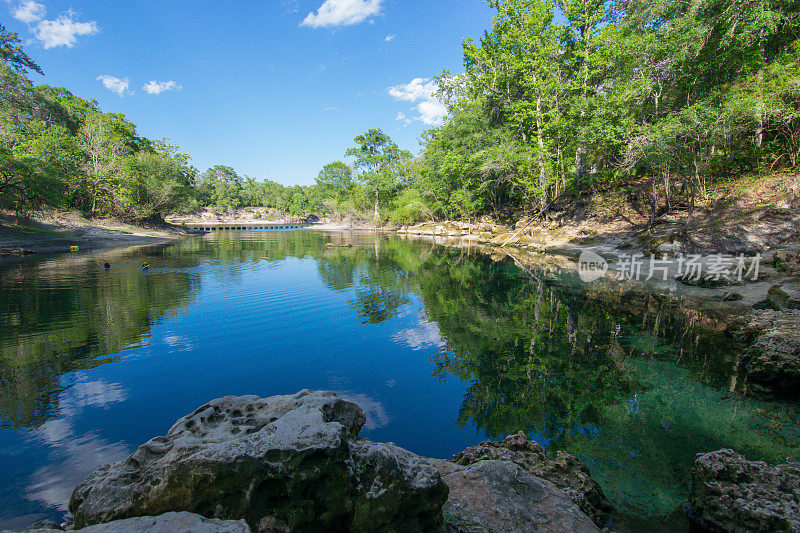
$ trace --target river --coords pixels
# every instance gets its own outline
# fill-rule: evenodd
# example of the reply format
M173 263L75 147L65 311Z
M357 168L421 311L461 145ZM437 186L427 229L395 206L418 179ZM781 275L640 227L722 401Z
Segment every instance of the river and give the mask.
M752 459L779 461L800 451L800 409L797 404L753 398L744 391L734 363L741 348L724 336L720 320L698 311L680 294L585 286L553 269L520 268L512 259L387 236L298 230L225 232L135 250L31 259L0 270L0 528L24 527L41 518L64 519L71 490L85 476L103 463L122 459L151 437L165 433L176 419L219 396L289 394L305 388L331 390L362 405L368 419L361 435L376 441L390 441L426 457L448 457L470 445L522 431L554 453L564 449L583 459L620 514L615 519L627 529L656 530L687 498L694 454L729 447Z

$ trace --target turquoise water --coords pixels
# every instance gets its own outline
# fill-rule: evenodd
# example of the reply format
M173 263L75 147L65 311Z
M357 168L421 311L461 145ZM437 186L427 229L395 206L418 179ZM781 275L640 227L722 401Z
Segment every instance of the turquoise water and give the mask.
M41 518L63 519L71 490L84 476L103 463L120 460L149 438L165 433L176 419L218 396L290 394L304 388L332 390L361 404L368 417L362 435L377 441L391 441L423 456L448 457L470 445L523 430L553 453L560 448L581 456L621 514L617 519L633 529L654 529L688 497L689 469L696 453L730 446L754 459L780 461L800 450L799 410L796 404L749 398L734 367L739 347L725 338L718 324L679 299L643 293L582 287L567 275L519 269L512 260L396 238L301 231L225 232L165 246L87 256L78 254L21 263L0 270L0 527L23 527ZM327 246L334 241L354 246Z

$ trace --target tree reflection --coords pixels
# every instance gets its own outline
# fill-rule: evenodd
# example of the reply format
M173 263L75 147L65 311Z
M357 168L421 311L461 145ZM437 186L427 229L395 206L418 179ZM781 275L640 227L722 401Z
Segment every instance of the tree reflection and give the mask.
M172 314L190 303L197 289L198 277L194 274L174 269L147 273L133 272L144 253L159 255L162 249L156 248L129 254L104 255L103 260L88 259L78 265L70 262L50 262L32 265L21 265L3 272L0 278L0 427L36 427L58 412L58 397L62 390L61 375L98 366L116 360L114 355L129 346L137 344L149 330L152 323ZM116 268L107 270L102 267L105 260L129 265L129 269Z

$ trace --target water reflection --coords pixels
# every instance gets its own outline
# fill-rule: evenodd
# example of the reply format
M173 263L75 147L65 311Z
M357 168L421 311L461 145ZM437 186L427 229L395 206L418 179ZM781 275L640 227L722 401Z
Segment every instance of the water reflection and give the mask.
M134 446L165 430L178 417L215 395L289 393L304 387L329 387L361 405L367 416L365 431L423 453L447 455L486 437L497 438L523 430L554 452L563 448L583 458L616 506L639 521L667 516L687 497L689 469L697 452L731 446L755 459L779 461L800 451L797 405L749 399L736 371L737 347L721 333L722 323L679 294L661 295L612 284L577 285L573 273L551 260L518 266L513 258L365 234L296 232L220 234L113 256L110 272L91 257L21 265L0 273L0 425L27 444L0 435L0 456L12 464L3 480L24 479L28 507L16 501L0 507L0 515L64 508L73 485L99 464L121 458ZM85 414L115 409L136 423ZM178 406L164 413L160 402L166 393ZM152 267L146 274L137 269L145 257ZM34 467L19 466L15 458L24 456Z
M106 408L114 403L126 401L127 392L120 384L101 381L88 381L84 375L76 375L76 381L70 384L59 396L59 416L46 421L29 434L30 438L47 448L49 457L47 464L38 468L32 475L26 490L27 499L66 513L68 500L73 489L89 472L106 463L120 460L129 454L128 446L122 442L109 442L93 432L77 434L73 421L87 407Z
M56 261L33 265L22 265L3 271L0 277L0 427L35 427L58 414L62 387L59 379L62 374L95 367L116 360L115 354L129 347L138 345L153 323L164 319L190 303L197 289L198 277L190 272L174 270L158 271L156 266L148 273L130 274L140 263L141 253L104 255L102 260L87 258L80 262ZM163 247L147 251L153 257L163 256ZM116 266L109 270L102 268L107 259Z

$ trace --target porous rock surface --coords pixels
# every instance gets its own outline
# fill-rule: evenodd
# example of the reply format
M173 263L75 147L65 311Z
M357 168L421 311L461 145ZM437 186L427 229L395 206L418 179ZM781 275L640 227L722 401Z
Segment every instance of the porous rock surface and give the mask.
M792 309L785 309L781 311L769 310L755 310L733 324L727 331L737 340L749 344L740 359L747 375L748 382L765 387L770 391L792 394L797 394L800 386L800 310Z
M528 439L524 432L520 432L497 442L487 441L466 449L453 457L453 462L459 465L471 465L483 460L499 460L512 462L522 467L525 471L533 476L547 480L557 487L599 526L604 526L608 521L613 510L612 506L600 487L591 477L589 470L581 460L564 451L559 451L554 459L547 458L543 447L534 441Z
M221 519L243 519L256 531L318 530L357 531L420 531L438 528L442 521L441 508L447 497L447 488L434 467L422 458L391 444L378 444L356 437L366 420L360 407L329 392L302 391L294 395L260 398L255 396L227 397L211 401L181 419L165 435L148 441L125 461L102 466L82 482L74 491L69 505L77 528L132 517L158 515L171 511L186 511Z
M790 460L783 464L773 466L759 461L749 461L741 455L728 448L698 455L692 473L691 515L700 525L713 531L740 532L760 531L781 532L800 532L800 461Z
M532 475L517 463L506 460L481 460L467 466L458 465L445 460L433 460L451 491L443 509L446 531L461 533L472 532L500 533L505 532L600 532L598 528L586 514L552 483Z

